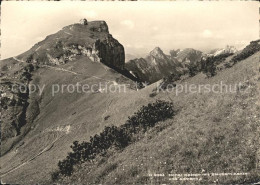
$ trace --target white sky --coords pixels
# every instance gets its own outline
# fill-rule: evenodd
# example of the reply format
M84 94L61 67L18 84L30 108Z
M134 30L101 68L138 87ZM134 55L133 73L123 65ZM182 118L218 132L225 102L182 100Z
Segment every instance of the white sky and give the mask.
M226 2L220 1L181 1L175 2L171 1L155 2L148 1L128 2L62 1L63 2L31 1L27 2L7 1L3 1L1 7L1 12L2 46L1 51L2 59L9 57L15 56L31 48L37 42L42 40L48 35L56 32L63 27L77 22L84 17L90 20L105 20L108 24L110 32L120 43L124 45L126 53L133 54L147 53L157 46L161 47L166 53L171 49L186 48L190 47L202 50L208 50L223 47L228 44L233 45L239 48L251 41L259 38L259 3L255 1L230 1Z

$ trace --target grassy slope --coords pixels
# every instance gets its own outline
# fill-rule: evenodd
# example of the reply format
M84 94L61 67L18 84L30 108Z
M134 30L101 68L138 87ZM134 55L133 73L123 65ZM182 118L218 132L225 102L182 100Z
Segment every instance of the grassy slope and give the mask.
M130 90L126 93L106 94L97 93L93 94L60 94L54 98L50 94L50 85L54 83L74 83L87 79L87 83L94 83L96 80L85 75L94 74L100 77L113 80L117 78L122 79L122 76L109 70L103 64L92 63L86 58L79 59L77 65L73 63L61 67L63 67L82 74L76 75L60 71L53 73L52 69L40 69L34 77L41 84L48 84L39 102L40 113L33 125L29 125L32 130L22 141L20 147L1 158L1 174L27 161L23 166L2 177L4 182L13 183L50 183L50 172L56 168L58 160L63 159L70 150L69 146L76 140L88 140L90 136L100 132L107 125L119 125L124 123L129 115L130 116L142 106L155 99L173 100L176 107L180 111L174 119L162 123L163 129L158 128L151 131L140 141L128 147L123 152L112 155L108 160L92 171L91 177L81 169L80 173L76 173L73 179L79 182L85 183L91 180L96 181L96 177L100 177L97 182L107 183L146 182L145 176L150 172L154 173L183 172L187 171L194 172L200 172L203 168L207 172L223 172L223 164L227 171L246 171L251 157L255 154L258 138L255 131L259 123L259 90L256 84L260 82L258 69L260 52L229 69L224 70L211 79L205 79L204 75L200 74L186 81L188 83L200 84L207 83L213 84L222 80L227 83L233 83L249 79L251 84L248 93L241 92L234 94L183 94L177 97L172 93L166 94L162 93L151 99L149 95L156 84L137 92ZM70 132L66 134L66 128L70 124ZM104 117L110 115L109 119L105 121ZM62 128L58 131L57 127Z
M90 84L107 81L108 80L120 83L133 83L117 73L100 63L93 63L86 57L82 57L72 62L62 66L57 66L63 68L72 70L78 73L77 75L62 71L55 71L49 68L41 68L34 75L34 80L41 86L46 83L45 89L41 97L38 97L40 113L34 123L26 125L23 129L29 129L30 131L26 137L21 139L20 144L6 155L1 158L1 175L27 161L27 163L14 171L2 177L4 182L13 183L41 183L48 182L50 177L50 172L55 169L58 161L66 156L70 145L75 140L86 140L92 135L101 131L105 125L120 124L126 120L128 115L131 115L137 107L147 103L144 99L137 102L133 101L137 92L128 88L127 93L92 93L72 94L66 93L62 94L58 94L54 97L51 96L51 85L56 83L59 84L75 84L79 82ZM65 132L69 125L70 127L69 133ZM108 115L110 116L108 120L103 119ZM91 77L93 75L101 79ZM139 97L142 97L141 92Z
M115 153L104 162L97 165L83 164L73 176L69 179L62 179L66 182L91 183L91 182L107 184L146 183L174 183L174 181L168 181L168 178L150 178L146 176L150 173L162 173L166 174L173 173L199 173L204 171L204 173L241 172L249 172L254 173L258 164L256 162L260 157L259 145L260 107L260 88L259 61L260 51L258 53L239 63L233 67L219 72L217 76L207 79L201 74L182 82L184 84L219 84L221 81L226 84L235 84L243 81L243 88L235 93L227 94L216 94L212 93L204 94L183 94L176 96L172 93L166 93L161 92L156 98L168 100L172 100L179 112L173 119L162 123L160 127L153 129L149 132L138 142L129 146L123 151L119 153ZM242 183L247 178L226 178L228 179L218 178L221 183L232 182L229 180L241 180ZM144 89L143 93L148 95L148 89ZM175 182L177 185L181 182ZM212 181L217 179L211 178Z

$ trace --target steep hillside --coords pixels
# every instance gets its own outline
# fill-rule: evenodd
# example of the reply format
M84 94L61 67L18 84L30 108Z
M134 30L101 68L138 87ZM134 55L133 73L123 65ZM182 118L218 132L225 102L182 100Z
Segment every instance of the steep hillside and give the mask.
M0 62L1 72L1 146L1 179L15 183L28 183L32 179L34 183L40 182L44 182L45 177L49 179L48 175L56 165L52 162L52 159L64 155L67 147L63 145L67 140L71 143L75 135L80 138L84 138L86 133L95 133L99 127L109 123L114 120L114 115L107 115L107 110L111 104L121 100L117 95L124 92L128 92L136 91L136 83L128 78L129 74L124 71L124 47L108 33L108 27L104 21L96 21L86 24L75 24L67 27L55 34L49 36L44 40L35 45L28 51L18 56L4 60ZM47 152L46 162L51 165L44 170L40 169L36 175L34 170L46 159L37 156L43 156ZM47 153L57 141L61 143L57 149L51 150L53 154ZM114 108L115 114L118 114L119 108ZM77 84L80 84L81 89L77 90ZM98 124L101 120L104 124ZM15 176L15 179L8 175ZM26 175L22 173L26 171ZM121 107L122 110L126 109Z
M109 156L103 157L92 162L86 162L76 167L72 176L61 178L60 183L75 183L130 184L136 183L141 184L161 183L174 184L209 184L213 183L228 184L247 184L259 181L259 158L260 160L259 141L260 137L259 133L260 117L259 113L260 107L260 85L259 63L260 51L246 59L241 61L232 67L221 71L215 76L211 78L206 78L205 74L199 74L191 78L181 81L176 82L178 86L170 91L161 91L155 98L172 102L175 108L178 112L173 118L159 123L159 125L142 134L138 135L138 141L130 145L121 151L117 152L112 150ZM201 175L202 179L199 181L183 181L173 180L169 174L191 174L212 174L208 176ZM180 88L185 87L207 85L215 86L219 84L214 91L208 92L190 92ZM152 102L154 98L149 98L147 93L152 91L153 85L138 92L146 95L148 100ZM226 176L216 175L223 172L228 173L245 173L244 175ZM232 91L219 91L224 85L230 86ZM138 101L140 94L135 98Z
M127 99L132 93L137 91L131 89L131 85L135 85L132 81L101 63L92 62L90 59L84 56L78 56L76 60L58 67L44 66L34 72L31 83L36 83L42 88L44 87L42 94L37 93L33 93L35 99L29 99L29 101L37 100L38 108L39 111L36 118L33 122L27 122L22 128L22 133L18 137L20 142L14 146L11 151L1 157L1 177L5 182L14 183L27 183L31 181L33 183L42 183L48 181L50 172L55 169L57 161L65 156L69 149L68 147L75 139L80 140L85 140L90 136L100 131L105 125L109 125L116 122L121 123L128 115L120 112L132 112L129 106L135 107L135 102ZM58 92L53 94L53 87L60 88L64 85L77 84L75 83L86 84L94 89L88 89L87 92L71 92L65 87L63 92ZM29 107L27 108L26 117L33 113L35 104L29 103ZM47 167L43 169L37 167L42 165ZM1 148L8 144L3 142ZM120 87L121 83L127 86ZM112 92L108 88L112 88ZM124 93L125 89L128 93Z
M29 94L28 90L30 83L34 84L31 78L34 74L34 70L44 67L45 69L47 67L54 70L60 68L61 71L66 71L73 74L78 74L73 70L79 65L72 65L73 62L77 61L80 57L84 57L93 62L100 62L104 64L108 67L107 70L114 69L116 74L118 72L133 80L138 80L124 69L125 61L124 47L116 40L109 33L108 27L105 21L93 21L86 24L75 24L64 27L61 31L46 37L44 40L36 44L29 50L21 55L1 61L0 65L1 69L1 105L3 108L2 116L3 122L1 127L2 131L1 140L2 138L2 147L1 154L5 154L19 139L22 135L26 134L28 129L24 130L21 128L28 123L32 122L39 112L38 103L39 105L40 98ZM94 74L92 71L89 70L80 72L84 75ZM119 83L116 81L124 81L124 79L114 78L115 83ZM18 92L21 86L25 88L23 92ZM134 84L132 81L130 85L134 88ZM104 80L107 73L104 73ZM27 108L33 111L26 111ZM101 68L105 68L101 64ZM98 69L93 68L98 72Z
M30 116L26 119L26 112L29 105L29 92L27 87L31 80L31 74L38 66L26 63L22 63L14 59L8 59L1 61L0 66L2 70L0 80L0 93L1 115L1 155L7 152L19 138L19 137L23 132L21 128L26 124L26 120L32 121L34 118L34 116ZM37 115L37 108L33 114Z

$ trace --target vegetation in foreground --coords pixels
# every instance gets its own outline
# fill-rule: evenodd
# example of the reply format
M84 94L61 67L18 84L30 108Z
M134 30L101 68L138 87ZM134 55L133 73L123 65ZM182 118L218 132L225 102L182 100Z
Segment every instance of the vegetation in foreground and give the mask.
M63 160L58 162L58 170L52 173L52 180L54 181L58 180L62 176L68 176L72 175L73 171L73 166L80 163L88 162L92 162L99 156L106 156L107 152L111 147L117 150L122 150L136 140L135 134L142 132L146 132L150 128L155 126L159 122L174 117L173 103L164 101L158 100L154 103L150 103L146 106L141 107L141 109L132 116L128 118L125 124L118 127L115 126L105 127L103 132L97 134L93 137L91 137L89 142L85 142L79 143L78 141L74 141L71 147L73 152L68 153L68 156Z
M148 130L145 134L140 133L141 139L120 151L110 150L105 158L101 157L97 157L95 163L87 162L75 167L72 176L63 178L58 182L65 183L102 184L151 184L155 182L169 184L208 184L216 182L220 184L248 184L260 181L259 176L259 162L257 162L259 143L259 135L256 131L259 124L259 104L255 104L259 99L259 89L257 85L260 80L258 69L256 67L259 63L259 52L258 54L238 64L233 68L222 71L221 74L211 78L206 78L201 74L193 79L192 84L196 80L201 83L206 83L215 84L222 81L228 84L233 84L238 82L242 82L234 92L230 94L217 94L213 93L205 94L190 94L176 98L171 98L176 106L180 107L181 111L174 115L174 121L171 119L165 121ZM211 177L202 179L202 181L172 181L166 178L168 174L204 173L230 173L245 172L250 174L246 176ZM165 177L151 177L147 174L165 174ZM164 92L157 95L161 98L165 97ZM242 74L246 74L246 78Z

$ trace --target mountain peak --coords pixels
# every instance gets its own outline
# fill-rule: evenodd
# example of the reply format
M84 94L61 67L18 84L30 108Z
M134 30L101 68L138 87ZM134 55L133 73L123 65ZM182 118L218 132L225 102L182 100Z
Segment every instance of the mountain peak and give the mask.
M150 53L150 55L156 57L160 57L164 56L164 54L160 47L155 47Z
M109 32L108 26L106 22L101 20L88 22L87 19L83 19L78 23L77 23L63 27L60 31L48 36L43 40L34 45L31 49L17 57L21 60L26 61L34 63L41 63L52 65L59 65L64 64L70 61L76 60L77 57L82 56L88 57L91 61L96 62L100 62L114 69L123 70L125 61L125 57L124 50L123 46L115 39L112 36Z
M157 52L163 52L160 47L156 47L150 52L154 52L152 51Z

